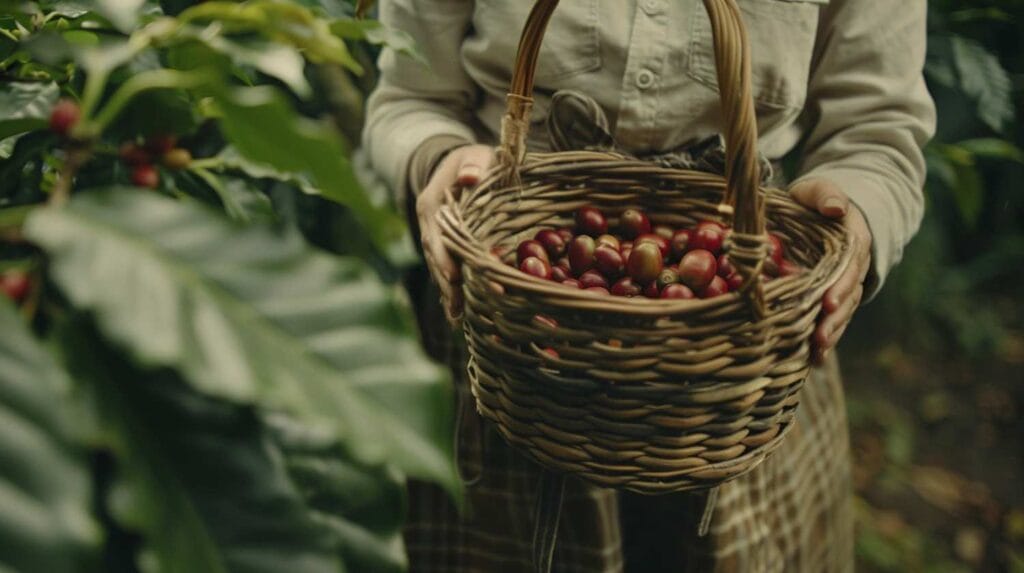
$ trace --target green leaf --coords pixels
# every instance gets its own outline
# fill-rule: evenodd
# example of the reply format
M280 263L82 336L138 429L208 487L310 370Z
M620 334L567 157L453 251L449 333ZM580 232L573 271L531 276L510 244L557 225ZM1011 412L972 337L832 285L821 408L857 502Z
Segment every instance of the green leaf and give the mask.
M129 33L137 26L139 17L143 12L144 0L95 0L92 2L95 11L105 17L117 28L122 32Z
M145 366L176 368L199 391L227 400L282 410L332 432L356 460L371 466L388 463L413 476L437 481L454 492L458 489L451 448L452 402L445 372L426 358L415 339L406 303L358 260L333 257L311 250L297 233L281 233L265 225L236 226L196 203L175 201L130 188L80 193L64 208L36 210L26 222L25 234L51 256L52 277L74 306L93 312L104 335L124 346Z
M60 91L56 83L50 82L7 82L0 85L0 140L21 133L46 127L50 113L59 96Z
M0 571L43 571L56 573L77 571L99 544L99 532L89 513L92 492L85 459L71 444L70 385L66 375L31 335L7 299L0 299Z
M976 102L978 116L984 123L997 132L1002 132L1014 118L1014 106L1012 98L1012 85L1008 74L995 55L990 52L977 42L954 35L951 40L953 61L960 81L960 88Z
M417 47L414 39L405 31L387 26L376 20L362 20L348 19L346 20L337 20L331 23L331 31L338 36L346 39L366 41L375 45L384 45L427 65L427 59Z
M328 530L316 522L296 483L290 479L281 454L264 434L261 423L251 409L207 397L188 388L171 371L145 372L130 365L121 353L103 344L95 330L79 320L63 330L62 342L72 368L91 391L99 412L107 447L116 454L118 483L109 497L110 512L122 527L141 532L147 545L156 555L160 571L172 572L337 573L344 571L335 539Z
M265 86L222 91L217 100L223 113L222 126L225 134L237 150L251 161L268 164L280 171L308 175L314 186L322 192L323 196L351 208L380 248L385 252L391 243L403 237L403 224L394 212L387 208L374 205L362 190L350 164L346 157L347 153L337 132L328 124L316 122L298 115L276 90Z
M962 141L955 145L979 157L998 159L1003 159L1020 163L1024 163L1024 152L1010 141L994 138L982 138Z
M211 162L211 167L220 170L235 170L257 179L270 179L280 181L295 186L304 193L317 196L322 195L321 191L313 186L308 178L299 173L291 173L279 171L267 163L258 163L250 160L238 153L237 149L229 145L224 148Z
M274 216L273 207L269 198L253 185L251 181L236 177L220 177L204 169L194 169L194 173L208 185L219 197L229 217L237 221L248 222L260 220L267 221L272 220Z

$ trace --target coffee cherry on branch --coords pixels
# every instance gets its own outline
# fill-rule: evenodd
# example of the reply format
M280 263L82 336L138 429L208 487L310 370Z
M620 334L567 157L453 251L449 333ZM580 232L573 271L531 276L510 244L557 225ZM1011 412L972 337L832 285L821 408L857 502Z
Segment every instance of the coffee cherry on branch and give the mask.
M156 168L148 164L141 164L133 168L131 175L131 181L135 186L153 189L158 188L160 177Z
M28 273L18 270L11 270L0 275L0 291L11 300L17 303L22 302L26 297L30 289L31 283Z
M60 136L65 137L69 135L73 127L77 124L80 119L81 112L77 103L69 99L61 99L55 105L51 112L49 120L49 127L51 131Z
M158 134L148 137L145 143L145 148L151 153L156 156L161 156L175 148L177 141L177 137L169 134Z
M133 142L128 141L121 144L118 151L119 157L124 164L132 167L150 163L151 159L149 154L145 149Z
M188 167L192 160L192 156L188 150L181 148L175 148L168 151L163 154L161 160L164 166L170 169L177 170L184 169Z

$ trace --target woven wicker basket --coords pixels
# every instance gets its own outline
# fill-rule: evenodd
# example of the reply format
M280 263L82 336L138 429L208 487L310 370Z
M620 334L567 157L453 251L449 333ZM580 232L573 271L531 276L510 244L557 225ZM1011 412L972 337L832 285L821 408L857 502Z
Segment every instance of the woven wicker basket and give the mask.
M552 471L569 473L596 484L651 494L715 487L752 469L777 447L792 425L800 389L809 372L809 341L824 292L848 263L847 239L842 226L798 205L783 190L759 188L756 122L750 87L750 48L735 0L704 0L713 28L727 152L726 176L664 167L616 153L583 151L548 153L525 153L534 72L542 36L558 0L537 0L522 34L498 152L498 164L477 187L452 194L440 215L446 246L462 260L466 307L463 325L471 356L469 374L479 413L495 424L506 440ZM706 300L660 300L601 296L530 277L504 264L489 252L496 245L513 246L541 229L572 225L574 210L591 203L605 212L614 226L617 214L629 207L645 208L654 222L682 228L710 218L734 226L725 249L745 281L740 291ZM766 254L766 229L783 237L789 257L809 270L762 284L760 277ZM557 349L558 359L545 354L545 347ZM537 315L556 319L555 328Z

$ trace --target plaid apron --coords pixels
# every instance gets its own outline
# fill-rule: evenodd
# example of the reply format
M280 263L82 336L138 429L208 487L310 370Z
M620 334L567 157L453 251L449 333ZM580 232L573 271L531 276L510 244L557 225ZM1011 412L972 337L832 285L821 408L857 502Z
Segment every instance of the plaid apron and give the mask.
M561 573L659 572L774 573L845 573L853 570L853 517L850 454L844 396L835 355L822 367L813 370L803 389L794 427L777 451L753 471L720 487L707 536L696 535L707 497L700 493L681 493L650 497L592 486L570 477L566 483L552 570ZM461 332L452 332L438 303L439 294L424 269L418 269L407 282L416 307L424 345L429 354L451 366L457 392L459 422L456 448L460 469L467 484L466 510L461 516L442 489L416 481L409 484L410 506L404 536L412 573L519 573L532 571L534 512L541 468L508 446L493 427L476 413L466 373L467 354ZM553 100L548 127L554 149L589 147L603 149L615 147L602 112L586 95L559 91ZM718 171L723 154L717 137L680 151L647 159L673 166ZM765 174L772 173L765 161Z

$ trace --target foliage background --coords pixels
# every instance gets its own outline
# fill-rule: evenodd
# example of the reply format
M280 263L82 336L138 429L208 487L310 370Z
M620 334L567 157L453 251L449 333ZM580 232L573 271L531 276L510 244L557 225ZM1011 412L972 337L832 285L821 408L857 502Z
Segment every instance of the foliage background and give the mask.
M855 453L855 482L858 493L858 570L894 572L911 571L939 572L988 571L1024 572L1024 386L1020 372L1024 364L1024 299L1020 286L1024 277L1024 166L1020 149L1024 141L1020 92L1024 85L1024 2L1017 0L932 0L930 6L928 82L938 107L938 134L928 150L927 212L924 224L880 296L861 310L840 348L847 390Z
M241 400L206 382L197 354L161 363L162 325L141 323L125 303L152 286L91 276L90 249L129 257L139 265L157 263L111 238L119 235L173 254L174 227L194 225L197 233L236 249L203 248L207 262L182 255L161 272L191 269L192 282L169 278L178 296L194 298L225 287L238 300L213 302L212 310L235 304L261 317L273 316L274 289L294 289L268 268L293 264L310 268L315 291L346 287L354 298L369 296L380 305L334 330L375 328L417 368L429 396L444 395L444 377L416 351L407 309L391 288L416 257L407 236L382 209L385 193L361 168L357 143L364 97L373 84L375 47L384 41L414 52L400 33L353 23L354 5L344 0L250 3L299 7L347 46L345 60L309 58L317 49L286 35L263 36L266 30L215 13L210 19L230 23L227 43L196 42L146 51L111 74L111 86L122 86L134 75L163 68L189 72L197 60L215 63L227 84L177 85L141 96L105 131L105 149L78 175L83 198L66 210L32 217L27 231L43 252L18 240L28 212L49 199L67 156L40 122L46 110L4 122L0 142L0 270L25 269L37 277L36 290L19 317L6 304L0 310L0 490L0 558L46 559L33 564L48 571L74 570L73 562L109 571L259 569L245 559L254 539L269 571L281 555L315 570L401 570L404 557L395 536L403 514L402 479L418 470L399 453L382 458L345 448L345 440L297 420L325 412L284 407L267 396ZM1024 81L1024 0L932 0L927 78L939 108L939 132L929 149L928 212L920 233L881 295L861 311L841 347L849 396L858 498L858 570L888 572L1024 571L1024 385L1024 306L1019 285L1024 277L1024 130L1021 91ZM98 37L119 38L136 29L133 12L149 17L183 12L192 2L38 2L52 21L11 16L23 3L0 1L2 106L17 105L7 86L56 80L64 95L81 96L85 53ZM175 131L198 159L192 170L164 174L158 196L181 203L174 209L110 185L127 183L128 172L114 157L118 141ZM233 279L219 271L245 261L248 251L267 251ZM255 271L268 290L248 292L238 283ZM109 234L75 233L76 222L105 225ZM276 45L295 48L303 61L295 75L295 54L268 56ZM309 347L314 326L306 323L292 342ZM446 429L440 428L428 449L444 455ZM425 472L454 488L450 467ZM271 476L238 489L239 476ZM231 537L237 523L253 524L242 538ZM245 99L235 88L254 89L263 98ZM326 152L346 159L341 164L318 161ZM185 521L165 517L190 507ZM311 308L329 303L309 292ZM286 253L271 252L285 236ZM229 511L245 499L247 513ZM31 329L9 327L28 318ZM146 218L163 208L166 218ZM100 31L81 26L94 19ZM339 274L317 272L325 264Z

